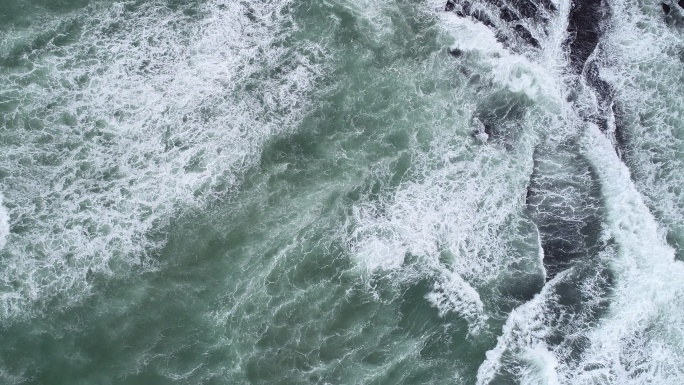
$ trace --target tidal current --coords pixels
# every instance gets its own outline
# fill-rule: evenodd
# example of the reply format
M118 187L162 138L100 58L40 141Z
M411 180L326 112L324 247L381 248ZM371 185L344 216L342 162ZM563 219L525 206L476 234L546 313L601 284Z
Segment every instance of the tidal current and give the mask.
M0 5L0 384L284 384L677 385L684 381L684 1L604 0L307 0L3 0Z

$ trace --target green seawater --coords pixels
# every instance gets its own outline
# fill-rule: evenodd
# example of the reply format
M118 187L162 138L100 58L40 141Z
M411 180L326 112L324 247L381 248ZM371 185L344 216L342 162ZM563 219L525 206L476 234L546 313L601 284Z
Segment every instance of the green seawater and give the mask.
M283 18L257 33L281 35L276 41L243 47L228 54L241 55L243 49L285 51L273 62L257 55L255 71L241 73L210 90L220 95L198 94L197 108L164 120L169 110L186 108L180 103L138 113L139 99L117 105L116 95L92 101L104 87L115 87L115 92L149 92L187 74L172 71L178 61L204 60L192 50L192 41L208 27L200 23L225 7L222 2L172 1L143 2L11 1L2 4L3 147L17 150L2 157L5 206L20 213L22 204L33 205L25 215L14 214L9 244L24 243L3 254L7 274L0 349L2 383L31 384L344 384L470 383L496 336L468 337L468 323L458 314L440 312L424 298L432 291L435 278L419 272L406 279L370 271L350 250L355 207L386 199L404 183L423 179L438 162L430 159L436 136L473 143L463 116L451 105L470 78L458 73L446 51L449 41L426 5L412 2L358 4L329 2L292 3L260 15L261 2L229 6L247 15L245 21L224 12L225 24ZM258 140L221 143L220 151L246 153L237 166L224 163L213 147L177 161L168 152L189 152L202 141L218 140L233 122L231 112L214 97L256 112L240 131L263 130ZM89 90L114 65L127 65L128 45L136 46L145 29L151 29L148 44L161 43L126 71L151 70L135 76L130 87L104 82ZM149 181L137 173L160 172L144 162L181 164L182 170L163 177L181 179L194 172L208 175L189 187L190 192L151 193L153 198L138 205L134 201L149 190L186 187L182 182ZM281 75L305 61L320 68L308 89L293 94ZM147 141L136 136L134 119L143 119L150 148L127 148L126 141ZM211 135L176 139L167 139L184 130L211 130ZM92 233L100 233L109 240L81 250L79 243L93 241ZM133 221L153 221L142 233L129 231ZM215 65L251 66L224 56ZM10 267L22 258L36 261L30 266ZM286 93L284 101L268 102L278 92ZM87 236L69 239L74 227ZM88 182L67 192L66 183ZM115 154L110 162L97 152L109 151ZM123 216L120 222L104 220L105 216ZM43 231L56 238L36 240ZM184 52L170 52L176 43ZM126 82L125 73L114 81Z
M672 185L660 184L638 151L661 140L660 129L619 157L609 138L577 111L596 109L591 93L562 69L566 1L544 27L547 39L538 50L503 45L484 24L445 12L442 2L405 0L245 1L223 0L3 0L0 6L0 384L581 384L674 383L683 377L678 312L666 310L684 295L677 278L684 268L674 260L679 219L676 198L658 199ZM662 87L635 58L615 89L626 116L640 116L653 127L663 126L633 95ZM574 259L552 265L553 252L567 248ZM634 135L645 126L636 117L620 127ZM657 106L671 118L679 115L677 107ZM643 19L624 17L625 25L643 25ZM618 12L636 14L629 4ZM680 143L668 141L675 154Z

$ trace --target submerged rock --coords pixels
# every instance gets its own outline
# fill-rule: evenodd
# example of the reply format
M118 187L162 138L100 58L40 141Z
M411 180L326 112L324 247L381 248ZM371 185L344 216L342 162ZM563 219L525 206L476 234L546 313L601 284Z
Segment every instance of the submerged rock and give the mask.
M516 147L518 141L523 134L522 130L524 120L527 113L527 107L530 102L528 98L524 95L505 91L497 91L488 96L478 104L477 108L473 116L473 122L477 129L475 136L479 138L484 138L489 142L493 144L509 150Z
M541 244L544 254L544 266L547 272L547 279L551 279L558 273L567 269L579 261L584 264L596 258L601 247L599 239L602 215L600 187L587 161L577 153L576 145L571 143L555 146L540 146L535 150L533 171L528 186L526 196L526 207L539 230Z
M568 32L570 37L569 41L571 65L574 71L581 72L587 60L598 44L602 31L602 20L609 14L608 4L603 0L583 0L579 1L573 1L569 19Z

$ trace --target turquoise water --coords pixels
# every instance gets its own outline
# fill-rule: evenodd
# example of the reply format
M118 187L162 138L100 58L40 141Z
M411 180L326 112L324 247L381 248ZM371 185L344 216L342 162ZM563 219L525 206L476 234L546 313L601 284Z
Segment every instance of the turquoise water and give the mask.
M616 4L600 44L601 76L614 87L618 124L602 131L582 115L597 108L595 91L567 69L566 30L570 2L557 2L539 48L505 46L482 22L445 11L443 2L401 1L238 2L225 0L75 1L9 1L0 5L0 349L0 382L12 384L676 384L683 379L682 263L677 260L684 206L680 200L681 105L681 32L676 22L662 22L659 5Z

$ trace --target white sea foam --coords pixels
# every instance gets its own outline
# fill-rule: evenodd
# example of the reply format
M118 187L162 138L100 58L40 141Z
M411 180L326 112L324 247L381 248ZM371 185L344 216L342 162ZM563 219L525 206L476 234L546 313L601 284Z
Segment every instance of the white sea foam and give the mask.
M10 225L9 227L10 216L7 208L2 205L4 197L0 193L0 251L4 248L8 237L10 232Z
M684 184L684 160L682 156L684 128L684 106L682 72L684 37L681 27L682 19L677 26L670 17L664 17L660 3L625 2L612 5L612 12L616 15L610 22L610 27L603 43L606 53L602 59L601 76L614 86L616 91L616 105L623 136L626 140L625 158L634 176L636 188L643 194L645 202L663 224L662 231L668 232L670 242L679 249L684 245L684 196L680 187ZM678 6L672 2L673 13L682 13Z
M133 264L152 269L156 262L148 256L165 242L155 231L163 228L176 212L224 194L238 179L240 174L257 162L260 149L268 137L293 128L306 110L307 97L322 67L316 64L322 49L316 45L287 48L285 38L297 28L282 2L252 7L245 3L216 0L201 5L195 17L166 7L160 0L137 5L123 3L93 6L61 19L56 35L64 34L70 41L60 43L55 39L16 58L18 65L2 75L2 97L18 107L1 117L10 128L7 147L3 148L0 162L9 175L3 179L6 201L13 208L12 225L18 228L0 268L4 287L0 295L2 319L22 314L56 296L72 302L89 290L89 273L125 274Z
M524 94L550 111L557 110L559 103L563 98L563 88L558 86L564 79L563 71L566 59L561 48L561 44L566 35L557 31L564 25L553 27L550 34L543 42L550 46L541 51L541 56L531 58L511 52L498 41L493 31L483 24L469 19L461 18L451 13L441 13L440 18L444 29L453 39L452 49L456 48L470 54L472 59L467 63L471 66L480 67L491 75L495 82L506 87L510 92Z
M443 314L454 312L463 316L470 322L471 332L478 332L488 317L478 290L493 284L513 265L520 262L521 256L516 254L508 242L515 238L515 218L524 203L524 189L528 173L529 163L517 161L514 154L506 154L493 146L485 148L468 160L467 138L456 138L445 132L443 137L437 136L428 156L418 153L413 154L415 170L423 175L419 180L401 184L396 191L391 191L379 201L371 201L358 205L354 211L355 226L350 238L351 251L368 270L378 273L391 271L401 279L414 280L416 276L433 277L435 286L427 298ZM529 156L530 149L521 144L518 155ZM540 262L533 254L534 263Z
M575 372L576 383L594 383L602 378L610 383L631 384L658 383L682 383L684 379L684 369L680 366L684 355L684 304L683 300L684 288L681 278L684 274L684 264L674 260L674 250L666 244L658 225L631 181L629 172L616 156L609 141L595 127L591 127L585 138L585 152L596 169L601 181L607 212L605 237L616 241L618 248L612 267L616 275L616 282L609 316L595 329L588 334L592 345L578 369L590 367L595 369Z
M521 374L521 383L533 385L555 385L559 384L558 377L556 373L556 368L558 364L557 360L554 354L542 346L536 346L535 348L527 350L523 356L530 364L531 370L524 370Z

